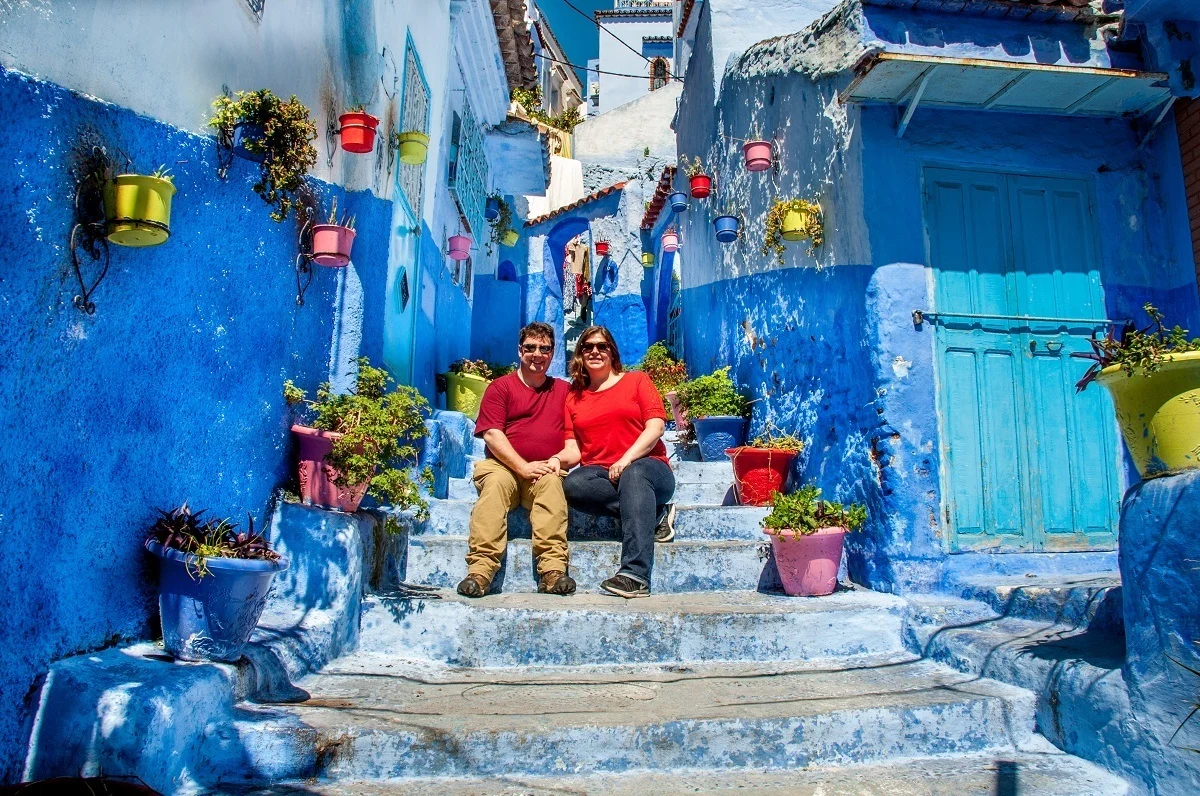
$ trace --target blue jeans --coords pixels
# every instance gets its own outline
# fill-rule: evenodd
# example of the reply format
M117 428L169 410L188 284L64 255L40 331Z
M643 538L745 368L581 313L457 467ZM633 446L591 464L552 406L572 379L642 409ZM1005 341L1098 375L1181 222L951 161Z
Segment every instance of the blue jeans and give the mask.
M622 553L619 573L650 586L654 555L654 531L662 507L669 503L675 490L675 480L671 468L659 459L644 457L633 462L622 473L617 484L609 480L607 468L595 465L578 467L564 479L563 488L569 505L588 514L619 517L622 531Z

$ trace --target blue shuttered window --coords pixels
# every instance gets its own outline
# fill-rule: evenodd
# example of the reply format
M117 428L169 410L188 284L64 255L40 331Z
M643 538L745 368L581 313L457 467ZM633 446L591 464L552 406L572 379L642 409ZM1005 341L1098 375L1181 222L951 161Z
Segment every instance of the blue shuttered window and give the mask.
M483 132L473 115L469 102L464 100L462 113L454 115L452 122L450 154L447 177L449 186L470 229L474 242L477 246L485 234L484 210L487 196L488 170L484 149Z

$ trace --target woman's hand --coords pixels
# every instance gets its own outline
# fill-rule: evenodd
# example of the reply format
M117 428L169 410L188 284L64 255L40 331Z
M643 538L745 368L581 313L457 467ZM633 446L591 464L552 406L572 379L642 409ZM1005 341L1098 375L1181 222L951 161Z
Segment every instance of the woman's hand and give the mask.
M611 482L617 483L623 471L632 463L630 459L624 457L609 467L608 476Z

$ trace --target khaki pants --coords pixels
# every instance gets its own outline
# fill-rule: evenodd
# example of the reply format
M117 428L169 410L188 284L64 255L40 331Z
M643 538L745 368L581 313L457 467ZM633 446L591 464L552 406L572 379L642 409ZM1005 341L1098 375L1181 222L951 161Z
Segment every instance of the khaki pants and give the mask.
M567 505L560 476L546 476L535 482L523 479L495 459L483 459L476 464L472 481L480 495L472 511L470 520L469 549L466 559L469 574L477 574L491 580L499 568L507 543L507 513L519 505L529 510L532 529L532 546L539 576L553 571L566 572L569 564L567 537Z

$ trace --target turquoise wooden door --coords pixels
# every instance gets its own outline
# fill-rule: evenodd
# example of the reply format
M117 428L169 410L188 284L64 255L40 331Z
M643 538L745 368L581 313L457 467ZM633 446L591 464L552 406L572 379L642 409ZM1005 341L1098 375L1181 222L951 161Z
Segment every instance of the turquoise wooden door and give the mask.
M935 327L945 516L954 550L1068 550L1113 548L1119 498L1118 448L1110 400L1101 389L1077 394L1073 386L1088 364L1069 355L1087 349L1091 333L1104 330L1105 311L1099 274L1090 189L1086 181L928 168L925 175L926 214L930 261L934 273Z

